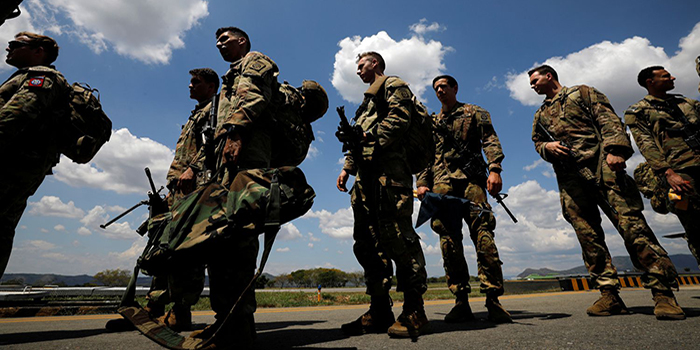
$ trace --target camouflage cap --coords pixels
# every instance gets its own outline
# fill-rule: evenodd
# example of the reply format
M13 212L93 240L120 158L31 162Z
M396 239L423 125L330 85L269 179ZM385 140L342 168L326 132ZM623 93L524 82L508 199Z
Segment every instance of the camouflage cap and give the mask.
M328 96L324 88L317 82L310 80L304 80L301 87L299 89L304 97L305 102L302 108L302 116L305 123L310 123L319 119L325 114L328 108L329 104Z

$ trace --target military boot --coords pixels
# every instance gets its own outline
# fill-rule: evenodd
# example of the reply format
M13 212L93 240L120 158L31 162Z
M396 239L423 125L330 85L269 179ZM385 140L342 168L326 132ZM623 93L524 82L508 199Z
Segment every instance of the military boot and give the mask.
M383 296L372 296L371 299L370 309L354 321L341 325L341 331L350 336L371 333L385 333L390 326L394 323L395 319L392 309L393 303L388 294Z
M511 316L509 312L505 310L498 300L498 296L494 295L487 295L486 301L485 305L488 311L488 320L497 323L512 323L513 321Z
M405 292L403 310L397 320L387 331L390 337L407 338L412 338L414 339L421 335L431 333L432 329L425 313L423 305L423 300L420 294L409 293Z
M186 331L192 330L192 317L189 305L175 304L169 312L165 315L158 318L158 321L166 325L171 329L177 332Z
M600 289L601 296L595 303L586 310L586 313L590 316L609 316L613 315L630 314L626 306L619 295L618 291L613 288Z
M157 319L159 317L163 316L165 313L165 305L159 304L157 304L151 301L147 301L149 302L143 308L144 310L148 312L149 316L153 319Z
M254 316L252 315L236 315L231 319L218 331L223 321L218 320L214 323L201 330L192 332L189 336L191 338L206 339L214 337L208 346L204 347L203 350L222 349L252 349L256 334L255 329Z
M678 304L672 291L662 291L653 289L652 292L655 304L654 313L658 320L683 320L686 318L683 310Z
M472 311L468 302L468 292L461 292L456 294L456 300L455 305L447 315L446 313L444 320L448 323L469 322L475 320L475 316L473 315Z

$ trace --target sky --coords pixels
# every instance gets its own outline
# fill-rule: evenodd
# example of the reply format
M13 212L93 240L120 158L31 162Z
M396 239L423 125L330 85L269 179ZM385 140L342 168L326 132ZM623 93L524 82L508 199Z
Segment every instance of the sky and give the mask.
M110 0L24 0L21 16L0 26L0 42L8 42L17 31L34 31L54 37L62 48L55 64L70 82L86 82L99 89L104 109L113 121L113 137L89 164L78 165L63 157L30 201L17 230L7 273L93 274L106 269L131 269L147 242L134 231L147 216L146 207L138 209L104 231L99 226L145 198L148 184L142 168L150 167L157 185L163 185L179 133L196 103L188 98L189 69L209 67L223 75L229 67L215 48L215 32L218 27L237 26L249 33L253 50L265 53L279 65L281 80L299 86L304 79L316 80L326 88L331 103L328 114L313 124L316 136L308 157L301 166L318 195L314 207L304 216L282 227L265 271L274 274L328 266L346 271L361 271L352 251L352 215L349 195L338 191L334 185L342 164L341 144L333 136L339 122L334 107L344 105L350 116L358 106L366 87L356 75L355 56L362 51L379 51L386 59L386 74L401 76L432 113L441 108L430 85L435 75L450 74L459 81L458 99L488 109L505 153L503 177L507 205L520 221L513 225L501 207L493 202L497 220L495 234L505 276L515 276L527 268L568 269L582 264L580 247L571 226L562 218L556 182L551 166L538 158L530 138L533 114L543 99L529 88L526 71L545 62L557 69L562 85L588 84L607 94L619 116L646 93L636 82L637 72L648 65L663 65L677 78L675 92L698 100L698 81L693 62L700 53L700 2L687 0L661 3L649 1L465 1L461 2L300 0L296 1ZM684 241L665 239L661 235L683 231L676 216L654 214L648 204L644 214L669 254L690 254ZM444 275L438 237L426 224L418 229L430 276ZM628 255L621 239L608 220L604 220L608 246L614 256ZM472 242L466 237L464 244L471 275L476 275L476 256ZM1 62L0 77L9 77L15 69ZM628 162L629 174L642 159L638 152ZM420 203L415 201L414 220Z

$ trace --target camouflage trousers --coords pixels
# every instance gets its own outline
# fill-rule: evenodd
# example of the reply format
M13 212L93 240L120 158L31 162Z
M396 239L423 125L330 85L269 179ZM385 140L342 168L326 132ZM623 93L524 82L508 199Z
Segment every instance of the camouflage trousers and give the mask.
M502 265L494 239L494 231L496 223L493 213L485 213L481 214L477 211L472 211L466 208L462 217L468 224L471 239L476 249L478 272L481 292L499 296L503 294L503 284ZM439 218L431 220L431 227L440 237L441 248L448 287L453 294L463 292L470 293L469 274L464 252L461 225L458 231L450 231ZM466 181L453 181L450 186L435 186L434 191L440 194L445 194L468 199L477 205L490 209L484 188L474 183Z
M0 278L3 275L9 261L12 249L15 230L27 205L28 198L35 193L38 188L45 178L45 172L31 174L29 173L16 172L12 174L0 176Z
M158 305L165 305L172 303L179 305L191 306L197 303L204 287L205 280L204 269L204 265L173 272L162 276L154 276L151 284L151 288L147 296L149 303L154 303Z
M368 181L356 181L351 191L351 202L354 215L353 237L355 242L353 248L356 258L364 270L368 294L374 296L386 295L391 287L393 271L392 261L396 264L397 290L420 296L427 290L427 276L424 257L419 238L412 225L413 197L411 188L387 186L378 179L372 179Z
M668 203L668 207L669 211L677 215L685 231L685 238L688 244L689 249L700 266L700 195L698 194L696 186L700 177L700 168L692 168L677 171L678 174L686 180L690 182L693 188L693 192L688 195L683 194L689 198L688 205L686 209L677 208L673 203Z
M573 226L582 249L583 259L591 277L598 288L603 287L619 288L620 283L607 246L605 242L605 234L601 225L602 220L598 208L600 206L621 235L633 265L643 272L642 279L644 287L662 290L678 289L677 272L666 252L661 246L642 214L643 202L633 179L623 172L616 174L603 161L602 174L602 186L597 186L583 180L575 173L558 172L557 177L563 214L564 218ZM619 213L616 215L608 209L602 198L606 198L609 203Z

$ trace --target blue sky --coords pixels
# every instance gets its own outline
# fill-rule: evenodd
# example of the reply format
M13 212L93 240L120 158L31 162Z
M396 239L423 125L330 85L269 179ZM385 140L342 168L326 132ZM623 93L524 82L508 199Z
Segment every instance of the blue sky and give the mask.
M543 99L530 90L524 73L531 67L546 62L557 68L563 85L589 84L608 94L619 115L645 94L635 81L640 68L661 63L678 78L675 92L698 99L698 80L693 61L700 53L700 2L676 1L662 5L649 1L513 1L434 3L411 1L226 1L174 0L131 1L121 0L24 0L23 15L0 26L0 40L8 41L20 30L38 31L54 37L62 48L56 65L70 81L87 82L101 91L103 105L113 122L113 138L89 165L78 165L64 158L32 198L19 226L7 272L90 274L109 268L131 268L146 242L133 231L148 215L143 207L105 231L97 226L144 198L147 184L142 168L149 165L158 183L163 185L181 127L196 103L188 98L189 69L208 66L223 75L228 67L215 48L215 29L224 26L238 26L249 32L253 50L264 52L279 64L280 79L298 86L303 79L317 80L328 90L331 108L326 116L313 124L317 137L309 158L301 165L318 195L311 212L283 228L266 270L276 275L303 268L334 267L347 271L361 270L352 253L352 218L348 195L337 191L334 184L341 167L341 146L333 137L338 121L333 107L343 105L352 114L366 88L354 72L354 55L371 49L383 54L387 62L387 74L403 76L432 112L440 107L429 85L433 77L444 72L459 80L459 100L482 106L490 112L506 156L503 175L507 202L520 221L514 225L496 204L496 239L507 276L515 276L527 267L568 268L582 264L580 249L572 229L561 216L557 190L551 167L539 160L530 140L533 113ZM644 213L668 253L689 253L684 241L663 239L661 235L682 231L675 216L660 216L648 210ZM430 276L444 275L437 236L425 225L419 229ZM603 220L613 255L627 255L621 240L607 220ZM464 243L471 274L477 274L473 244L467 239ZM638 152L627 164L630 171L642 160ZM8 77L14 69L2 63L0 76Z

